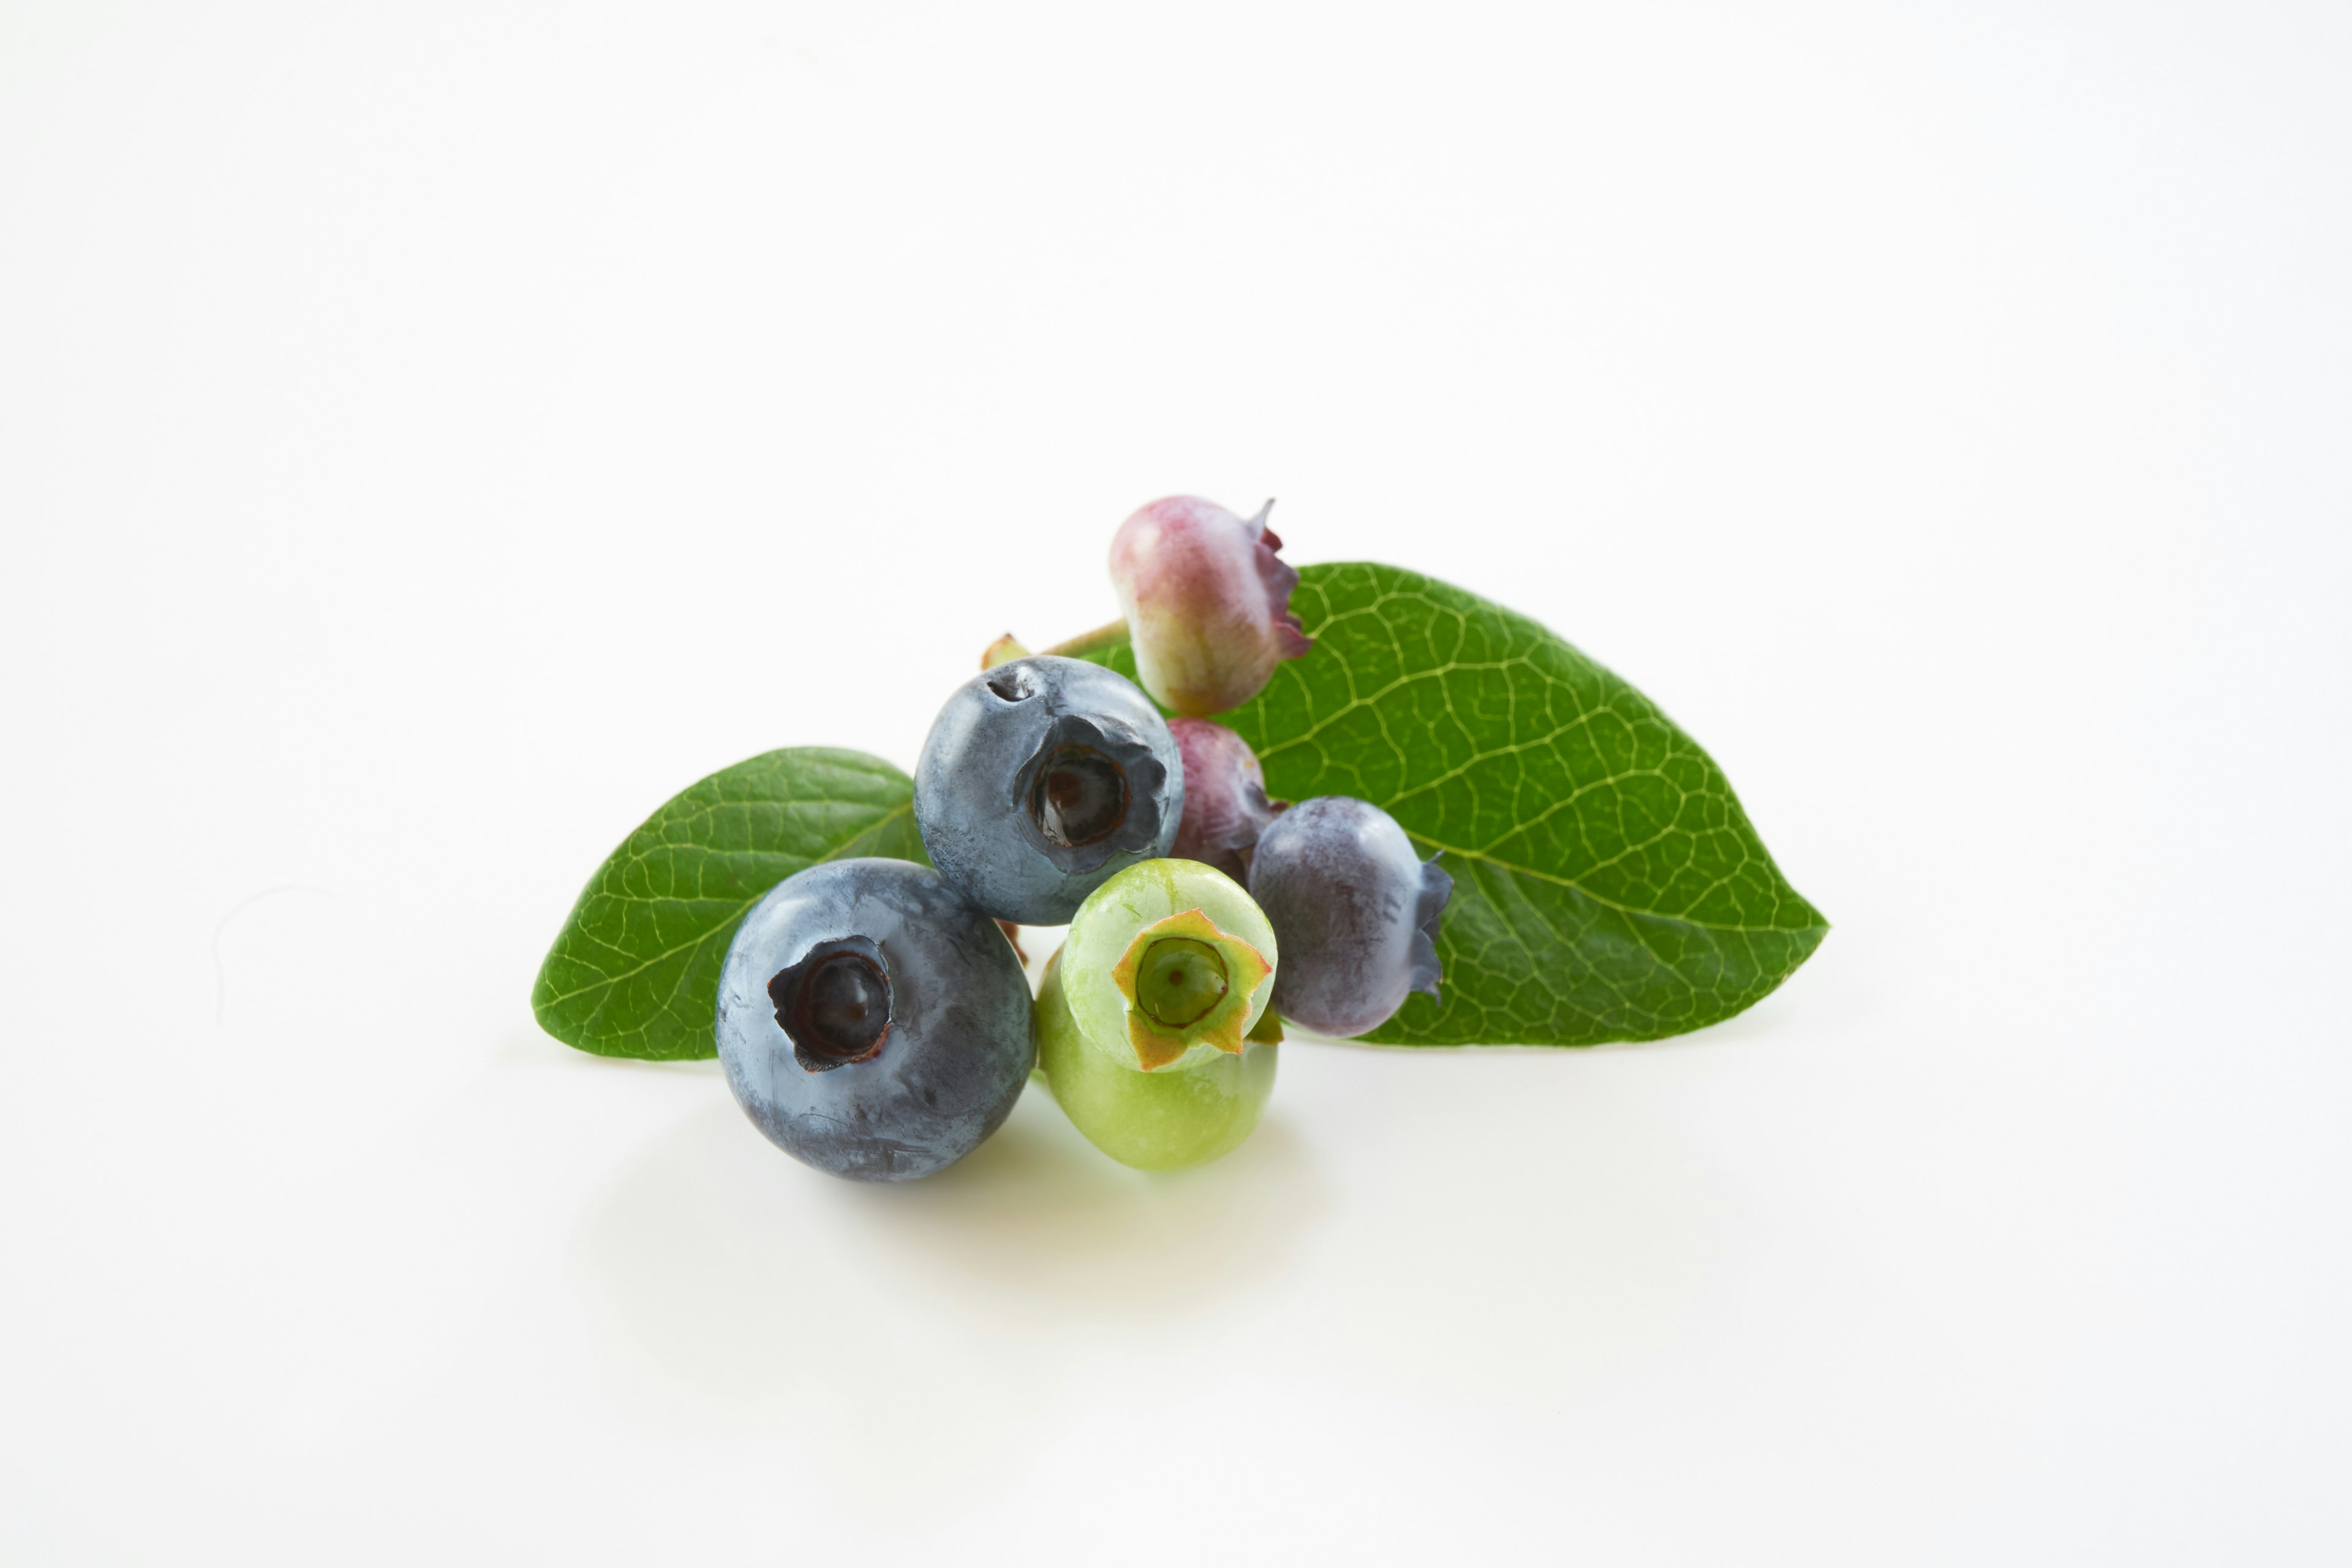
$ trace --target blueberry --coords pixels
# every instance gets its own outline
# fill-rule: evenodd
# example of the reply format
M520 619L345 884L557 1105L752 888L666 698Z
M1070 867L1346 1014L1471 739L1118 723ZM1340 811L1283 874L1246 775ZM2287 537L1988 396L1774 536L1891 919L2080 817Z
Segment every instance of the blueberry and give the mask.
M1392 1016L1413 989L1436 996L1442 971L1433 946L1453 879L1433 861L1422 863L1403 830L1385 811L1357 798L1328 795L1298 803L1276 819L1258 838L1248 884L1281 942L1282 967L1273 999L1283 1019L1331 1037L1348 1037L1366 1033Z
M1265 1027L1279 956L1275 933L1244 889L1222 874L1198 862L1164 858L1128 868L1088 896L1045 973L1035 1013L1040 1064L1056 1100L1088 1140L1117 1160L1144 1169L1177 1169L1213 1160L1238 1145L1256 1124L1275 1080L1277 1036Z
M1185 790L1181 827L1171 852L1172 857L1208 864L1240 883L1247 879L1247 858L1266 825L1287 805L1267 800L1260 763L1243 738L1229 728L1203 719L1178 718L1169 723L1182 757Z
M941 876L987 914L1027 925L1066 923L1091 891L1125 867L1166 855L1179 829L1184 803L1181 755L1167 725L1140 689L1113 671L1076 659L1040 654L997 665L960 687L941 710L926 741L915 775L915 816L927 852Z
M1279 661L1305 654L1312 647L1289 603L1298 574L1280 559L1281 540L1265 524L1272 502L1250 520L1199 497L1177 496L1155 501L1133 513L1115 534L1108 564L1132 641L1140 683L1157 700L1181 715L1207 716L1235 708L1263 689Z
M740 927L722 966L715 1026L718 1053L738 1102L768 1139L805 1163L835 1174L864 1180L899 1181L927 1176L961 1158L1003 1123L1034 1063L1027 982L1003 932L929 868L897 859L856 858L814 865L783 880L756 905Z

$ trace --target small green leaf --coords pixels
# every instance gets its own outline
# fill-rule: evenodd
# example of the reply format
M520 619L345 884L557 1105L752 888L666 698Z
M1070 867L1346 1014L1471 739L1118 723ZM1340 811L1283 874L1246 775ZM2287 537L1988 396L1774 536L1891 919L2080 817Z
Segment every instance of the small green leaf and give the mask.
M737 925L756 901L785 877L820 861L866 855L927 862L913 820L911 780L890 764L862 752L825 748L791 748L767 752L712 774L664 805L614 852L585 889L542 964L532 995L533 1013L548 1033L578 1048L603 1055L657 1059L713 1057L713 1015L720 964Z
M1417 994L1369 1039L1400 1045L1517 1044L1573 1046L1672 1036L1727 1019L1768 994L1811 955L1829 927L1780 873L1715 763L1643 695L1539 625L1462 590L1402 569L1360 563L1305 566L1292 603L1317 645L1307 657L1284 662L1259 698L1223 719L1257 751L1273 796L1357 795L1387 808L1426 853L1440 849L1456 883L1438 946L1444 971L1442 1003ZM1086 655L1133 677L1132 650L1122 643Z

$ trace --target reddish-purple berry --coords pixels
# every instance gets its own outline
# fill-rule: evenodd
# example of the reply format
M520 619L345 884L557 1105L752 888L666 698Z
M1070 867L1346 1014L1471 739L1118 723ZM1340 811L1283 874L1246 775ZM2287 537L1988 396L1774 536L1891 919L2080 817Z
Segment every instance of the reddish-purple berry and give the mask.
M1229 728L1204 719L1177 718L1169 726L1181 755L1184 778L1183 813L1171 857L1205 863L1246 886L1249 856L1265 827L1287 803L1268 801L1260 763L1243 738Z

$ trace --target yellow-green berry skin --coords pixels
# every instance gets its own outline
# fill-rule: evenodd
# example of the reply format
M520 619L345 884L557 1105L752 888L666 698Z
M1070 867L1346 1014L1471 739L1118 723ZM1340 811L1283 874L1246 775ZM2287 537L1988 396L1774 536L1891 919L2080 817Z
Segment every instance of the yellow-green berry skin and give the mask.
M1057 1101L1082 1132L1111 1157L1140 1169L1172 1170L1203 1163L1233 1150L1254 1130L1273 1087L1277 1046L1248 1036L1265 1020L1278 958L1273 929L1246 892L1223 874L1196 862L1163 859L1130 866L1091 893L1073 920L1064 946L1048 967L1034 1015L1040 1065ZM1213 982L1184 970L1204 962L1216 971Z
M1245 994L1246 1012L1239 1026L1242 1034L1256 1025L1273 997L1272 972L1279 961L1275 930L1250 895L1228 876L1199 862L1161 858L1126 868L1091 891L1073 917L1062 952L1073 1016L1088 1039L1114 1057L1134 1061L1129 1041L1132 998L1119 986L1118 968L1144 930L1196 910L1226 936L1248 946L1262 959L1268 974ZM1218 1050L1204 1038L1192 1041L1185 1059L1200 1060Z
M1173 1172L1210 1163L1239 1146L1256 1127L1276 1079L1279 1047L1250 1041L1239 1055L1211 1053L1208 1060L1147 1072L1088 1044L1071 1014L1058 952L1047 970L1034 1014L1039 1066L1055 1100L1080 1131L1108 1156L1136 1169Z

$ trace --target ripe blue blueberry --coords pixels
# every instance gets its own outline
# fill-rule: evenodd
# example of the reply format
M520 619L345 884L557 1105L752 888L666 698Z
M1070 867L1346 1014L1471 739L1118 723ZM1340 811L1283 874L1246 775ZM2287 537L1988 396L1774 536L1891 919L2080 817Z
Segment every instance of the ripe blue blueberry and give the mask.
M899 1181L927 1176L962 1157L1003 1124L1034 1066L1030 994L1024 973L1002 931L929 869L901 859L861 858L816 864L787 879L764 897L740 925L722 966L715 1025L717 1050L737 1100L767 1138L805 1163L832 1173L862 1180Z
M1421 862L1402 827L1384 810L1352 797L1325 796L1300 802L1275 819L1259 837L1251 863L1249 888L1278 937L1281 957L1273 1003L1284 1019L1330 1037L1348 1037L1366 1033L1392 1016L1413 989L1436 996L1442 971L1433 946L1453 879L1433 861Z
M1112 671L1079 660L1039 654L1001 664L969 680L948 700L926 740L915 775L914 811L925 847L940 875L986 914L1024 924L1064 924L1094 889L1128 866L1165 856L1177 835L1183 809L1183 777L1179 751L1167 725L1140 689Z

